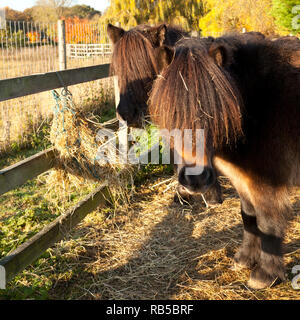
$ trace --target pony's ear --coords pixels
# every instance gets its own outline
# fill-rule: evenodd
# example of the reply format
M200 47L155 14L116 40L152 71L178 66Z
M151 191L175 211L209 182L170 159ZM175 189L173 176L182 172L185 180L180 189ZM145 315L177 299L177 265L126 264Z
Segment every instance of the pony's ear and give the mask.
M166 24L161 24L161 25L150 28L149 31L151 35L152 40L154 45L155 46L159 47L163 45L165 38L167 30L167 28Z
M158 45L161 46L163 45L166 35L167 31L167 26L164 24L163 24L159 26L157 30L157 33Z
M163 45L164 46L159 47L158 49L157 60L159 74L162 71L173 61L175 53L175 49L171 47Z
M113 24L108 24L107 27L107 32L109 37L113 43L114 44L122 37L125 32L123 29L112 25Z
M215 42L213 42L210 47L208 51L209 55L213 58L216 64L220 66L224 66L227 64L228 60L228 55L226 47L222 44Z

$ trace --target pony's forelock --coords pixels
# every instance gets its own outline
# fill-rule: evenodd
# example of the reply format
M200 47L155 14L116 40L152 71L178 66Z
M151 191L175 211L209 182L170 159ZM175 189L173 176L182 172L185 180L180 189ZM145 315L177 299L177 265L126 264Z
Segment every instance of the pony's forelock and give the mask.
M155 81L151 93L149 101L149 107L151 118L160 128L164 128L170 130L175 129L204 129L205 135L210 138L215 148L223 144L233 144L242 134L241 104L242 104L239 92L233 80L230 76L224 69L219 67L208 54L208 42L199 40L185 39L176 48L174 60L162 73Z
M154 54L154 49L151 44L151 42L136 28L126 32L116 44L114 48L110 70L112 75L116 75L119 76L119 84L121 88L132 85L137 85L137 80L141 87L134 90L137 94L141 93L145 93L145 89L151 89L146 87L148 81L153 80L157 72L156 61Z

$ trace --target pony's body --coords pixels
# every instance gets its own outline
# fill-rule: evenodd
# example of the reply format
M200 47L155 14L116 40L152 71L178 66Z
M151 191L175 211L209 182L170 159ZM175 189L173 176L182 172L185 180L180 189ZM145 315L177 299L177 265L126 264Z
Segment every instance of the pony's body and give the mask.
M284 271L282 259L282 242L289 215L288 186L300 185L300 71L293 63L293 50L266 39L254 36L229 36L217 39L211 44L200 39L184 39L178 43L173 57L170 48L162 47L162 53L159 57L168 67L164 68L159 78L155 81L150 98L150 114L154 122L161 128L198 129L204 129L206 136L206 158L211 160L206 163L208 170L212 163L217 169L231 180L241 199L241 210L244 226L244 237L242 246L235 256L235 260L239 266L255 267L248 285L254 288L260 288L270 285L276 278L284 279ZM179 176L179 181L188 189L195 191L209 180L204 176L190 177L183 170ZM158 104L158 100L166 102L162 108ZM183 154L184 160L189 160Z

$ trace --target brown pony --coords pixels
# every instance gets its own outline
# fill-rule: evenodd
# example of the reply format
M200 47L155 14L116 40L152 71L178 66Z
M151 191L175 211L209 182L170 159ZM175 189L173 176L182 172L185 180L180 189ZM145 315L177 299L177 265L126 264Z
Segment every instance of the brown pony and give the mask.
M108 23L107 30L108 34L114 46L110 71L112 75L118 76L118 82L120 94L120 101L117 107L117 115L119 119L126 121L129 126L134 127L143 127L142 120L142 116L147 114L147 106L148 94L152 87L152 85L158 71L157 61L156 56L157 48L163 44L173 46L179 40L188 34L179 28L164 24L153 27L146 25L140 25L127 31L109 24Z
M230 179L241 199L241 212L244 228L243 242L234 259L237 267L251 267L252 271L248 285L253 288L263 288L285 278L282 254L282 242L290 213L288 194L288 187L300 184L300 70L292 63L293 51L267 39L249 36L246 42L245 37L236 35L218 38L211 43L202 39L181 39L174 48L162 46L157 56L162 69L160 75L154 83L149 101L149 110L152 121L162 128L170 130L176 128L180 129L205 130L204 167L201 174L195 175L187 174L187 169L195 163L194 153L186 154L180 149L183 158L186 165L182 167L178 177L179 183L192 193L209 188L215 181L213 166Z
M107 29L108 34L114 46L110 72L113 75L117 75L120 94L120 101L117 107L117 117L121 120L126 121L129 126L134 127L144 127L144 119L148 114L147 100L155 78L158 72L159 68L157 56L158 48L162 45L174 46L177 41L184 37L188 37L188 33L177 27L163 24L153 27L146 25L140 25L127 31L115 26L108 24ZM214 186L205 197L208 204L223 203L221 188L217 179ZM185 200L191 200L191 196L179 185L178 190L179 195ZM176 195L175 200L178 199Z

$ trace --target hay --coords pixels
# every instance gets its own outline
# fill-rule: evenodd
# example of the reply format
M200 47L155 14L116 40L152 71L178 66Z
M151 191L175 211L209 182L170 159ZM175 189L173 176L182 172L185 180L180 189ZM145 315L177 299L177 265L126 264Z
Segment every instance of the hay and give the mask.
M299 300L299 292L291 287L291 268L299 263L299 217L300 189L296 189L291 198L296 215L286 235L284 247L285 253L284 258L289 280L274 287L260 290L251 290L246 286L251 270L245 269L238 271L232 271L233 257L242 240L243 227L240 212L240 199L228 180L222 177L221 182L225 197L224 204L206 208L203 202L196 202L190 205L182 205L173 202L174 190L169 189L165 193L166 185L161 183L170 176L162 176L158 179L153 177L143 185L137 187L137 193L131 204L130 210L126 211L121 208L116 215L105 218L105 226L95 223L96 215L91 215L77 231L86 234L84 238L86 251L77 261L71 260L70 263L85 264L85 271L68 282L68 288L72 293L78 285L85 288L81 290L81 299L144 300L152 299L159 300L200 300L204 299L231 300L263 300L284 299ZM53 290L56 296L58 291ZM66 284L61 281L65 288Z
M98 123L89 119L81 112L79 112L73 103L71 94L67 91L60 97L55 90L53 93L56 101L53 120L50 132L50 141L58 152L59 156L56 160L55 168L51 171L47 178L48 185L58 193L62 191L67 192L73 187L77 189L88 183L102 182L107 181L113 194L123 198L123 200L129 200L128 193L128 183L133 181L132 176L133 168L130 164L122 163L120 154L112 140L117 141L117 132L113 138L105 136L106 132L111 135L112 131L108 131L106 128L107 123ZM103 135L96 134L101 128ZM99 150L101 150L101 154L106 157L99 157ZM113 159L115 161L107 161Z

